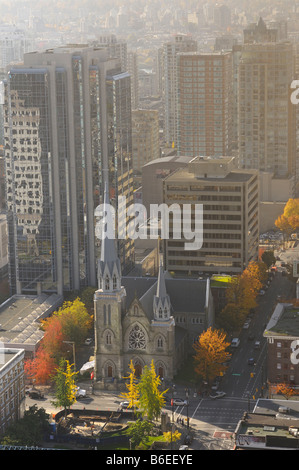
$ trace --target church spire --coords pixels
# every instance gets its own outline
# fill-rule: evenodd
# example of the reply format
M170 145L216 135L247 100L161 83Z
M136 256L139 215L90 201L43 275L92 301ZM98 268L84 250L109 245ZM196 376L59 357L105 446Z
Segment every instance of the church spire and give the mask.
M101 255L98 264L98 275L99 289L107 291L113 291L121 287L121 265L116 250L114 234L112 228L114 228L114 220L111 208L107 183L105 183L103 213L103 225L101 247ZM111 227L107 226L111 223Z
M171 308L169 295L167 294L165 280L165 276L163 266L160 262L159 270L156 295L154 297L153 303L154 319L161 321L165 320L169 320L170 316L170 312Z

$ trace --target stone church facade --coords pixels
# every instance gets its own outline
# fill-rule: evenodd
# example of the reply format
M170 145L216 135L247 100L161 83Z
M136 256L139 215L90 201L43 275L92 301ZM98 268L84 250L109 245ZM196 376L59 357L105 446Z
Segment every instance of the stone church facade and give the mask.
M192 344L200 333L212 325L214 312L209 280L191 279L174 279L160 266L158 278L136 277L122 277L120 263L116 253L114 240L105 237L102 241L101 257L98 263L98 289L95 293L94 300L95 350L94 354L95 358L94 381L96 387L103 388L108 384L116 388L120 387L128 373L130 361L134 364L137 377L141 375L144 367L149 366L153 359L156 372L166 383L172 381L188 355L192 350Z

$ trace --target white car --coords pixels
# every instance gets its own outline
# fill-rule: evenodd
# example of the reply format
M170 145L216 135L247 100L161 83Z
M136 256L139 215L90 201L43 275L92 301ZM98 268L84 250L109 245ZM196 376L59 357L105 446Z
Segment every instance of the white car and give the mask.
M85 345L90 345L92 342L92 338L87 338L85 341Z
M76 387L76 398L81 399L81 398L85 398L87 395L87 394L86 390L79 388L81 387Z
M180 398L175 398L177 399L173 399L173 404L176 406L180 406L187 405L187 400L184 400Z
M225 392L217 391L214 395L210 395L210 398L214 399L218 399L223 397L227 394Z

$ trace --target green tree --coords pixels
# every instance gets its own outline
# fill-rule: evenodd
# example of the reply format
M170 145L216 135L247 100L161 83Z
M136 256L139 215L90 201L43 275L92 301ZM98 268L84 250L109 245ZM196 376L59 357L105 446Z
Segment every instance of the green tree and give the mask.
M152 360L151 367L145 366L138 385L139 395L139 405L142 415L147 415L149 420L156 419L160 416L161 410L165 402L164 395L167 391L167 390L160 392L159 388L161 384L161 380L159 376L157 376L155 370L154 363Z
M147 438L151 433L154 424L147 420L142 420L138 419L134 424L131 424L129 429L130 435L130 439L133 446L134 447L138 447L141 443L145 443Z
M263 263L264 262L268 269L269 269L271 265L275 264L276 260L273 250L266 250L268 251L264 251L261 258L262 258Z
M79 372L73 372L68 360L62 359L59 366L56 370L56 373L53 378L55 383L55 396L56 400L52 401L52 404L56 407L63 407L66 413L67 409L76 402L76 387L75 378Z
M43 438L44 434L50 430L49 420L49 416L43 408L38 409L36 405L29 407L29 410L25 410L23 418L20 419L9 426L2 437L0 441L2 445L29 446L36 446L40 444Z

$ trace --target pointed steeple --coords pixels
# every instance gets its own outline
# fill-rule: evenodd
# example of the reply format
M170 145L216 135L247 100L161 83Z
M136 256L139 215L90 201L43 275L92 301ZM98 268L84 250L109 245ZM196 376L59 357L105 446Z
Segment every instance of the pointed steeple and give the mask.
M113 291L121 287L121 266L119 258L118 258L115 244L114 231L114 219L112 213L109 197L108 185L105 183L103 214L105 222L103 225L101 248L101 255L98 264L98 275L99 289L107 291ZM107 224L112 224L111 227L107 227Z
M154 296L153 305L154 319L161 321L169 320L171 311L171 307L169 295L167 294L165 280L165 276L163 266L160 262L159 270L156 295Z

